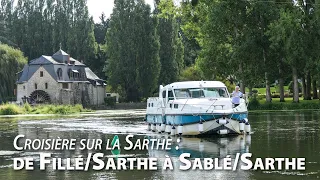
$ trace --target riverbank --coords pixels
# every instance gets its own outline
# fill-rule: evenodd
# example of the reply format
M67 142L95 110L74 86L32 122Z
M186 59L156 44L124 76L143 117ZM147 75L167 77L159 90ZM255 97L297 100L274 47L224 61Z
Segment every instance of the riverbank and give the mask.
M248 109L249 111L256 110L276 111L279 110L320 110L320 102L318 99L310 100L303 100L302 97L299 101L299 103L294 103L292 100L292 98L285 98L285 102L280 102L280 99L278 98L274 98L273 97L272 102L266 102L263 98L263 100L254 99L254 98L249 101Z
M44 105L30 106L29 104L25 104L21 106L19 106L15 104L2 104L4 105L0 105L0 115L24 115L49 114L72 114L84 112L90 112L91 110L83 108L83 106L81 105L73 105L75 106L69 105Z

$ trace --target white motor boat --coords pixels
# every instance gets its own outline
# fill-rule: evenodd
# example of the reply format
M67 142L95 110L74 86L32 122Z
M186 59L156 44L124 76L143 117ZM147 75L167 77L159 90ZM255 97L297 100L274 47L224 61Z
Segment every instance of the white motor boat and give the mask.
M230 95L225 84L219 81L187 81L185 82L177 82L164 86L160 85L159 90L159 97L151 97L147 99L146 121L148 124L148 129L154 132L167 133L173 135L199 135L218 134L222 135L229 134L236 134L251 133L251 127L248 121L247 101L241 97L240 104L236 107L232 104Z

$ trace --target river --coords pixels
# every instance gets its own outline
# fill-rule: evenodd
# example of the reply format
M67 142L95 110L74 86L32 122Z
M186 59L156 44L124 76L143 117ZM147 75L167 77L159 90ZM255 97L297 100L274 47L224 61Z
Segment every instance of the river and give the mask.
M237 153L243 153L248 152L252 153L254 158L279 157L302 157L306 158L306 170L302 171L286 170L277 171L269 170L251 170L247 171L239 170L234 171L216 170L196 170L182 171L177 168L173 170L162 170L160 166L157 170L131 170L121 171L117 170L85 171L59 171L48 168L44 171L39 170L39 167L32 171L22 170L13 170L13 158L18 157L32 157L37 160L41 151L31 151L33 150L19 151L15 150L13 146L13 140L19 134L24 134L27 138L36 139L56 138L69 139L100 139L105 140L113 138L116 133L119 137L121 142L125 141L126 134L133 134L135 139L149 138L152 137L161 138L160 134L152 134L146 130L147 127L143 120L143 112L110 111L107 113L100 112L91 116L69 117L14 117L0 118L0 179L8 180L15 179L24 180L39 179L43 180L60 179L92 180L101 179L211 179L227 180L232 179L279 179L283 180L290 179L320 179L320 111L294 111L249 113L249 119L254 133L249 136L217 137L217 136L201 138L191 137L182 137L179 144L174 137L174 145L180 146L178 150L174 149L169 151L159 150L141 150L121 151L119 157L156 157L160 161L164 161L165 155L169 155L173 161L174 165L177 165L180 154L186 152L191 153L192 158L217 158L221 158L231 154L232 158ZM62 150L58 151L51 151L55 156L65 158L70 157L87 156L88 150L81 151L77 150L71 151ZM108 157L113 157L111 150L100 150ZM40 165L36 162L36 166Z

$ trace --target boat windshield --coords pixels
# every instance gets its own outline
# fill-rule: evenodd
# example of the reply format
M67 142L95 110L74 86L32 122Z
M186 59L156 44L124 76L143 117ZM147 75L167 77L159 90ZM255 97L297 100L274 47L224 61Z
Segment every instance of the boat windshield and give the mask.
M228 98L228 96L226 88L189 88L187 89L176 89L174 90L175 94L175 96L177 99L196 98L203 98L207 97L214 98Z

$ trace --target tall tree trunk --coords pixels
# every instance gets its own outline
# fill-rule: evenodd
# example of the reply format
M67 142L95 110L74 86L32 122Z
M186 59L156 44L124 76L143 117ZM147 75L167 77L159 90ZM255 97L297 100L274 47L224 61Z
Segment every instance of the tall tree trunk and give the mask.
M280 98L280 102L284 102L285 101L284 98L284 81L283 76L282 63L282 59L280 59L279 66L279 78L280 76L279 81L279 90Z
M299 101L299 91L298 80L298 76L297 69L296 67L292 67L292 71L293 83L293 102L294 102L298 103Z
M305 77L303 74L301 79L302 81L302 91L303 99L305 100L307 95L306 94L306 88Z
M266 93L266 102L271 102L272 100L270 88L270 85L268 77L268 73L269 72L265 71L265 77ZM266 66L266 53L264 49L263 50L263 55L264 63Z
M285 101L284 98L284 80L281 76L279 79L279 88L280 98L280 102L284 102Z
M307 72L306 87L306 100L311 100L311 76L310 71Z
M244 83L242 79L242 78L241 76L240 85L240 90L244 95L245 93L245 87ZM239 63L239 71L242 77L243 70L242 63Z
M317 84L316 80L314 80L312 81L313 93L313 99L318 99L317 85Z
M266 92L266 102L271 102L272 100L271 94L270 85L268 78L268 74L269 73L265 72L265 78Z

